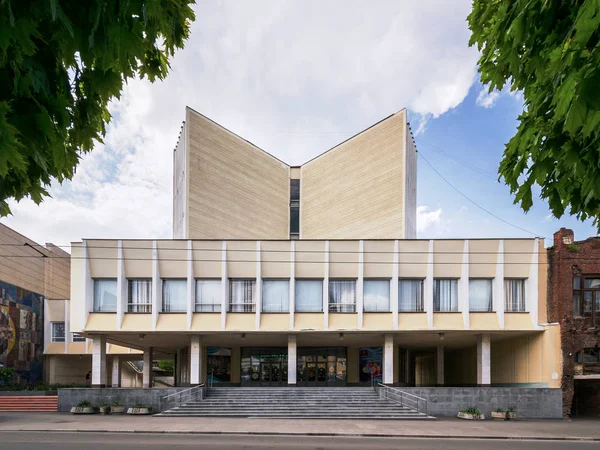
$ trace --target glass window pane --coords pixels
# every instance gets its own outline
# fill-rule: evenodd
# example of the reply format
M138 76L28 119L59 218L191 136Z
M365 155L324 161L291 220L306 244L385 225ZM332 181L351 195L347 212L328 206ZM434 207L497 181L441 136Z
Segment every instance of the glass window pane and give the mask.
M579 289L581 288L580 283L580 277L578 276L574 276L573 279L573 289Z
M300 196L300 180L298 179L293 179L291 180L290 181L290 200L299 200Z
M583 309L584 315L590 315L592 311L592 298L593 292L591 291L584 291L584 295L583 304L584 308Z
M578 291L574 293L573 294L573 315L576 316L581 316L581 300L579 291Z
M229 312L254 312L255 310L254 298L255 280L245 279L247 280L230 280L229 303L230 307Z
M322 312L323 302L323 280L303 280L297 279L295 282L295 310L299 312Z
M434 311L439 312L458 312L457 289L457 279L434 279Z
M152 313L152 279L128 279L128 312L139 313Z
M83 336L78 335L76 334L72 334L72 342L86 342L86 338Z
M365 312L379 312L390 311L390 280L364 280L364 293L363 300Z
M469 301L470 311L479 312L492 312L492 279L469 279Z
M521 279L505 279L505 312L522 312L526 311L525 298L525 280Z
M299 233L299 207L291 207L290 210L290 233Z
M52 334L51 338L52 342L64 342L65 340L65 323L63 322L52 322L52 326L51 328Z
M329 285L329 312L355 312L356 292L356 280L330 280Z
M187 279L165 279L163 282L163 312L187 312Z
M289 312L289 280L263 280L262 287L262 312Z
M595 291L595 312L600 312L600 291Z
M117 279L94 279L94 288L93 311L96 312L116 312L117 296Z
M600 278L585 278L584 281L584 288L587 289L600 289Z
M196 279L195 304L195 312L221 312L222 285L222 281L218 279Z
M399 296L399 312L421 312L424 310L423 305L423 280L399 280L399 288L398 292Z

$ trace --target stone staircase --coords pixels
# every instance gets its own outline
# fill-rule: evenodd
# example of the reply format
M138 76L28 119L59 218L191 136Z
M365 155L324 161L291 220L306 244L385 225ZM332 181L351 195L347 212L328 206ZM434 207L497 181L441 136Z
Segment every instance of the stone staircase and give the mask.
M0 412L56 412L58 407L58 396L14 396L0 396Z
M371 388L350 388L346 387L316 388L289 387L279 388L262 387L258 388L230 388L210 388L205 399L192 401L165 411L158 415L170 417L182 416L216 417L288 418L367 419L432 419L432 417L387 399L380 399L378 394Z

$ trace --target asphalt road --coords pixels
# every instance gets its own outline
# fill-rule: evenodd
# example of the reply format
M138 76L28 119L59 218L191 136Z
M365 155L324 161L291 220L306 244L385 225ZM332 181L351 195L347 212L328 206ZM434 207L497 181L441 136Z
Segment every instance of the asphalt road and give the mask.
M77 433L55 432L50 433L32 432L0 432L0 448L14 450L58 450L81 449L92 450L119 449L123 448L145 450L156 448L185 449L189 448L248 449L283 449L296 450L317 449L321 450L338 449L350 450L355 449L454 449L458 450L467 449L500 449L505 450L508 446L511 450L528 449L552 450L559 449L599 449L600 442L570 441L534 441L463 439L419 439L397 438L290 436L222 435L146 434L140 433L125 434L81 432Z

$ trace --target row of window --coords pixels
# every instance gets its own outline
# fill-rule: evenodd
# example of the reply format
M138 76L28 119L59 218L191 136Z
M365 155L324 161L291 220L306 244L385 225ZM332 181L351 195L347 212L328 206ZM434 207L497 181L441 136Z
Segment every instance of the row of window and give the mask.
M64 343L65 341L65 322L51 322L51 342ZM72 342L85 342L86 338L73 333L72 334Z
M295 279L295 312L323 312L323 279ZM254 312L256 308L256 283L254 279L229 279L228 312ZM356 280L337 280L331 279L328 288L328 307L330 312L356 312ZM390 312L390 279L365 279L363 285L363 311L368 312ZM289 279L273 279L262 281L262 312L289 312ZM195 312L221 312L222 284L220 279L195 279ZM398 311L403 312L424 312L423 279L400 279L398 283ZM187 279L162 279L162 312L187 312ZM152 279L128 279L127 311L135 313L150 313L152 309ZM458 279L434 279L434 312L458 312ZM94 279L93 312L115 312L117 303L117 288L116 279ZM493 312L492 295L492 279L469 279L469 310L475 312ZM505 312L525 312L525 279L505 279Z
M596 276L587 276L573 276L573 315L576 316L591 317L596 315L600 315L600 277Z

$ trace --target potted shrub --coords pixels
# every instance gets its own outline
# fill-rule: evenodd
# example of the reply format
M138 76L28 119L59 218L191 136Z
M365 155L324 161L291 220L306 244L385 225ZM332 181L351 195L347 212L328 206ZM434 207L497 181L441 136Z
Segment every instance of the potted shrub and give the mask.
M114 414L123 414L124 412L124 408L121 402L117 401L114 401L111 408L111 413Z
M147 405L141 404L136 404L129 408L128 407L127 414L136 415L147 415L152 413L152 407Z
M462 419L471 420L481 420L485 419L484 414L483 414L475 407L471 407L466 409L462 410L458 413L458 417Z
M99 412L102 414L107 415L111 413L111 405L105 404L106 405L101 405L99 408Z
M507 420L513 420L517 418L516 406L512 406L510 407L509 407L506 413L506 416Z
M71 408L70 412L74 414L94 414L98 412L98 408L97 408L91 404L91 402L84 400L85 401L80 401L77 405L77 406Z
M501 420L506 420L506 415L507 415L506 411L501 408L498 408L491 412L492 419Z

